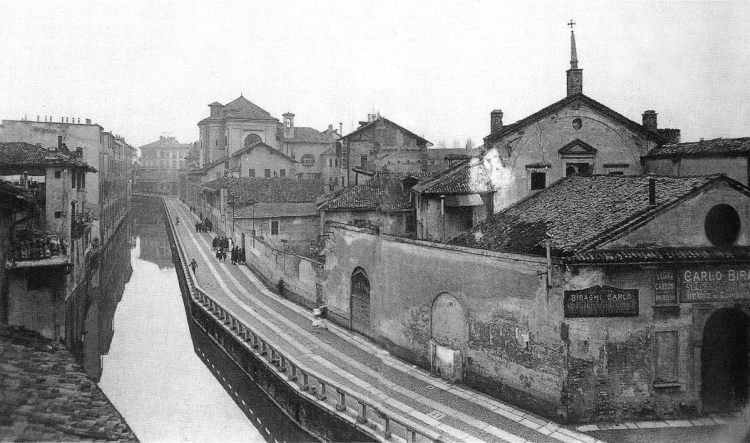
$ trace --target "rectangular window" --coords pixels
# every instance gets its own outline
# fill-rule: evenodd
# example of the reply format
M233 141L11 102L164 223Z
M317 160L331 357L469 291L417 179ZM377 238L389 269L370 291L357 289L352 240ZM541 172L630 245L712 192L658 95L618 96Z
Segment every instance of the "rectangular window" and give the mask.
M540 190L546 187L546 172L531 172L531 190Z
M265 169L264 172L264 176L268 178L272 177L271 176L271 169Z
M655 333L655 368L654 383L676 383L678 380L678 331L662 331Z
M285 177L286 174L284 173L286 172L285 169L280 169L279 174L280 177Z
M61 178L61 171L55 171L54 173L54 177L57 179Z
M52 280L52 273L38 273L27 278L27 290L38 290L48 288L51 286Z
M366 154L362 154L360 160L361 161L360 164L361 167L364 168L367 166L367 156Z
M71 189L75 189L76 187L76 175L77 175L75 171L71 171Z
M248 177L255 177L255 169L249 169L248 172Z
M62 218L62 212L60 211L55 211L54 213L54 217L60 219L58 218Z
M586 176L587 175L591 175L593 171L590 163L567 163L566 168L565 175L567 176L578 173L577 174Z
M271 235L278 235L279 233L279 222L276 220L272 220L270 223L270 227Z

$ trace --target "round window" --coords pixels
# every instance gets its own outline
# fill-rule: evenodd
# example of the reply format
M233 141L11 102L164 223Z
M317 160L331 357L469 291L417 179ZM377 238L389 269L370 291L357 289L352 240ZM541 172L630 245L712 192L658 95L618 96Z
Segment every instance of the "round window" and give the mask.
M579 118L575 118L572 122L572 126L575 130L579 130L582 126L582 120Z
M738 237L741 224L739 216L737 212L732 206L725 204L720 204L711 208L706 216L704 226L705 232L707 237L712 244L719 247L727 247L733 245Z

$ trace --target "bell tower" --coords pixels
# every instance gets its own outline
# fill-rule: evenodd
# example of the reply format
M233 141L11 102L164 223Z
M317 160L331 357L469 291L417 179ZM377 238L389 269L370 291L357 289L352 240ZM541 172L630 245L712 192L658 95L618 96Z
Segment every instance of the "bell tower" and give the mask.
M573 29L575 23L572 19L568 24L571 28L571 62L570 60L571 68L567 72L567 97L575 94L582 93L582 69L578 68L576 45Z

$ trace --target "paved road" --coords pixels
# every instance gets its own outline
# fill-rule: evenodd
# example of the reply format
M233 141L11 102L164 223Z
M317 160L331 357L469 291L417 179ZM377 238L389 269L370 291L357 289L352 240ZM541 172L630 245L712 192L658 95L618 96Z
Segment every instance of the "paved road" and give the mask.
M393 357L359 335L333 325L326 331L312 328L310 312L267 290L246 266L218 262L211 251L209 234L197 234L193 228L197 218L178 200L170 198L166 200L170 212L184 221L176 228L188 260L194 259L198 262L197 281L219 304L232 311L267 337L272 346L305 359L307 365L336 384L384 405L391 415L407 417L443 433L447 440L455 441L560 442L598 442L595 438L534 415L467 388L450 384L430 376L427 371L417 368Z

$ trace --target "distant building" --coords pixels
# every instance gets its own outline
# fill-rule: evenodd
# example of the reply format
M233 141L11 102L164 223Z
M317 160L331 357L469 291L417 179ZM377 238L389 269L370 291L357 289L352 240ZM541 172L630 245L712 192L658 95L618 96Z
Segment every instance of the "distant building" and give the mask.
M421 172L429 170L427 148L433 144L405 128L377 114L370 114L367 122L360 122L360 127L340 139L341 146L339 154L343 172L342 185L347 186L358 184L362 174L362 180L366 180L376 172Z
M417 236L417 225L415 211L415 203L411 188L421 179L429 174L424 172L404 173L382 173L377 173L367 182L344 188L319 198L317 208L320 213L321 227L328 221L334 221L358 226L376 228L380 233L402 236Z
M135 190L146 192L179 195L180 173L187 170L187 160L192 144L181 144L173 137L167 137L161 136L159 140L140 147L141 154Z
M309 127L297 127L294 122L295 114L288 112L283 115L283 123L266 111L241 96L226 105L215 102L209 105L210 115L198 123L200 135L199 148L201 153L198 166L202 168L222 158L229 156L242 149L261 142L298 162L300 167L292 174L295 178L312 179L323 179L324 168L320 158L321 154L333 146L339 136L330 124L328 129L322 132ZM257 163L251 167L260 170L267 169L267 165Z
M86 269L99 246L97 231L98 225L86 205L87 189L87 174L97 171L82 161L82 151L70 153L65 147L47 149L24 142L0 143L0 179L15 183L31 195L35 204L27 207L23 216L14 218L3 265L6 284L0 291L0 308L2 324L25 327L37 331L47 338L62 339L66 337L65 302L87 274Z
M252 238L246 238L245 232L252 236L253 232L264 241L277 249L305 256L309 256L314 249L318 238L319 230L318 214L315 203L317 198L324 193L323 183L319 180L287 180L276 178L238 178L224 177L206 183L201 186L201 203L196 210L212 221L216 234L227 236L233 235L237 244L244 247Z
M544 189L559 179L575 173L586 175L594 174L641 175L644 171L639 159L653 148L665 142L679 140L679 129L657 129L657 114L651 110L644 112L642 124L636 123L584 94L582 85L583 73L578 64L574 35L571 34L571 68L567 72L567 97L510 125L503 124L503 111L493 110L490 116L491 133L484 138L484 158L492 163L493 182L497 190L495 197L495 210L499 210L529 195Z
M746 185L750 184L750 137L739 138L703 140L687 143L671 143L653 148L643 158L645 173L674 176L687 176L722 173Z

